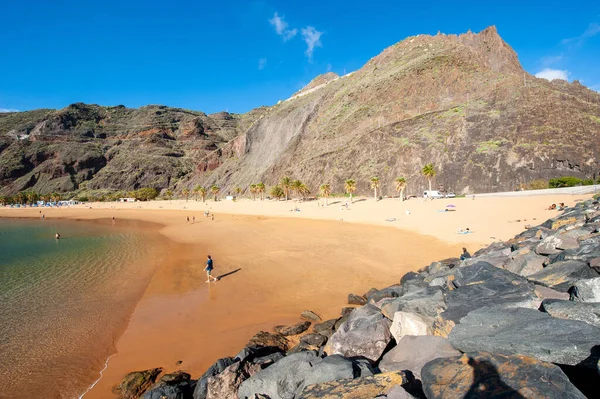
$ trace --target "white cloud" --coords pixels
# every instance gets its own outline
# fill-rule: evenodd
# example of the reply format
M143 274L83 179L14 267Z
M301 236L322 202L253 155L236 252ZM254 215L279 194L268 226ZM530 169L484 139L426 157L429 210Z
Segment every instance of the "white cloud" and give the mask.
M287 29L289 25L284 19L284 17L279 16L277 12L275 12L274 17L268 21L274 27L277 34L283 37L283 41L287 41L294 37L298 33L297 29Z
M320 38L323 33L318 31L312 26L307 26L306 28L302 28L301 32L304 40L307 45L307 50L304 52L311 61L315 47L322 47L322 42L321 44Z
M267 59L265 58L260 58L258 64L258 68L259 70L263 70L267 65Z
M567 80L568 82L568 78L569 72L566 70L562 70L547 68L546 68L541 71L535 74L536 77L546 79L551 81L557 79Z
M582 45L585 41L585 40L595 36L600 33L600 24L595 22L589 24L587 28L581 35L576 37L563 39L561 42L563 44L570 44L578 46Z
M0 113L6 113L15 112L19 112L19 110L15 109L0 108Z

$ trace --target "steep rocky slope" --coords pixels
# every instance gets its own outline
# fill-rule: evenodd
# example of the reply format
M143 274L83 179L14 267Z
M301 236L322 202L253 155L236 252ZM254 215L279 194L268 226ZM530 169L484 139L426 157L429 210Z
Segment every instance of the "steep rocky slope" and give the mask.
M477 34L420 36L408 38L384 50L361 69L342 78L332 73L320 76L288 100L241 115L202 113L156 106L133 109L76 104L59 111L43 110L11 114L0 119L0 183L5 194L29 188L43 191L87 188L128 189L146 186L180 189L216 183L226 192L260 181L271 186L285 174L304 180L314 192L319 184L330 183L334 192L341 192L345 178L355 178L360 192L368 192L368 178L380 176L383 194L393 194L393 178L402 175L408 179L408 193L417 193L427 186L419 171L425 163L433 162L438 172L434 185L460 192L476 192L513 189L523 183L565 175L594 178L598 175L600 119L600 95L577 83L540 80L524 72L514 51L502 40L493 26Z

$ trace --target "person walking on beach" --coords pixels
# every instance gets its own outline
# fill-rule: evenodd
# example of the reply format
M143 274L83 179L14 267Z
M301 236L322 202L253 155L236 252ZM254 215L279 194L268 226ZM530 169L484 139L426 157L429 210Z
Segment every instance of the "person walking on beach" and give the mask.
M194 225L195 221L195 216L193 216L192 218L192 222Z
M189 224L190 220L188 215L186 218L187 223Z
M213 269L213 261L210 254L209 256L208 254L207 259L206 266L204 270L206 271L208 280L207 278L206 282L209 283L210 283L211 279L213 279L215 283L218 279L211 275L211 273Z

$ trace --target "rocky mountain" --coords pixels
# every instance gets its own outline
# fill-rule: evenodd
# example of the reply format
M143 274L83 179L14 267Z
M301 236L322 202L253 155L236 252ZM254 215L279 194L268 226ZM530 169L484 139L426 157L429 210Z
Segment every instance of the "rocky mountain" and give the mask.
M261 181L273 186L284 174L303 180L314 192L321 183L331 183L334 192L342 192L345 178L356 179L359 193L369 192L368 178L379 175L383 194L394 194L393 181L398 175L408 178L408 194L420 192L427 185L419 170L431 161L438 171L434 185L463 193L514 189L533 180L569 175L595 179L599 173L600 95L576 82L538 80L523 70L514 51L501 38L493 26L479 33L410 37L384 50L356 72L340 77L333 73L323 74L290 98L271 107L262 107L241 115L225 113L211 114L151 105L137 109L74 104L62 110L38 110L4 115L0 119L0 184L5 195L29 188L42 192L105 189L131 189L148 186L178 190L217 183L224 193Z

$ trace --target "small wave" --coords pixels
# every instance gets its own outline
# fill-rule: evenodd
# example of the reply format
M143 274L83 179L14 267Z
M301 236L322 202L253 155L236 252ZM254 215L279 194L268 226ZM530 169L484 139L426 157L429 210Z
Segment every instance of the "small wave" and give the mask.
M88 392L94 388L96 384L100 381L103 376L103 372L107 369L110 358L114 356L114 355L115 354L111 355L106 359L105 364L103 368L100 372L100 374L99 378L92 383L86 390L85 392L78 397L78 399L83 399L83 398Z

